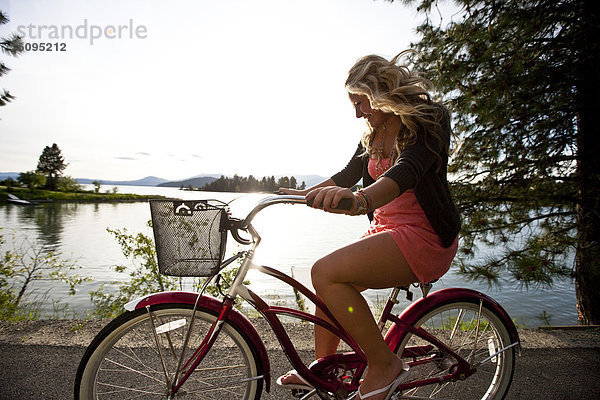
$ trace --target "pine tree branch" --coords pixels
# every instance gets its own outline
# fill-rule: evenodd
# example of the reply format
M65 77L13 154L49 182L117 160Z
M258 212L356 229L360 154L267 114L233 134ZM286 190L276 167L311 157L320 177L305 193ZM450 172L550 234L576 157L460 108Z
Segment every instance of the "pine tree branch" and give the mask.
M14 57L18 56L18 55L24 51L24 44L21 37L17 34L13 34L8 38L4 38L0 39L0 48L4 54L8 54Z
M576 212L563 212L561 213L551 213L534 217L517 220L501 225L489 225L480 229L464 229L462 232L463 235L475 235L488 232L497 231L501 231L509 229L514 229L520 226L520 231L521 230L535 222L549 218L556 217L576 217ZM568 232L576 228L576 224L571 224L558 231L557 229L556 233L561 233Z

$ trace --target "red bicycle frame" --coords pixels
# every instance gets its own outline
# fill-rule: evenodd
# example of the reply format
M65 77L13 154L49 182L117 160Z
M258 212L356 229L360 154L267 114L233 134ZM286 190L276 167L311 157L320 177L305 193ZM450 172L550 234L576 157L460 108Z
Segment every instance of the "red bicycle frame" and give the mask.
M253 266L253 267L290 285L304 295L323 311L333 321L334 325L311 314L290 308L278 306L270 306L255 293L244 286L238 289L239 295L249 302L268 322L292 365L302 377L315 387L334 393L341 389L352 391L358 388L360 376L366 366L366 358L356 343L334 318L327 308L315 294L293 278L273 268ZM468 289L452 288L434 292L418 300L405 309L399 317L390 312L395 302L389 299L380 318L381 323L389 321L393 323L385 335L385 340L391 350L395 351L406 333L411 333L429 342L433 346L405 349L403 356L416 356L426 354L434 346L451 355L458 361L452 373L444 376L442 380L464 379L475 372L467 362L444 343L423 329L412 326L420 315L427 310L450 301L462 300L482 302L490 308L507 324L512 343L519 343L518 332L505 310L494 300L482 293ZM331 331L350 346L354 353L341 355L345 362L351 361L360 365L355 378L347 388L339 381L327 381L318 376L302 362L295 347L280 320L278 315L286 315L319 325ZM158 304L171 303L195 304L212 310L219 315L200 346L185 363L183 377L174 385L174 392L177 391L201 361L218 335L224 321L230 321L243 329L257 350L264 367L265 390L270 391L270 363L267 351L258 333L248 318L232 307L232 300L227 295L223 302L208 296L198 297L198 293L186 292L165 292L150 295L126 305L129 311ZM440 382L440 377L433 379L428 379L406 383L399 387L403 390ZM316 362L331 362L331 356Z
M170 303L184 303L208 309L218 316L199 347L187 360L181 360L181 378L174 381L172 392L176 393L201 362L218 336L224 322L228 321L242 329L256 349L264 367L265 389L270 392L270 364L268 354L262 340L250 321L232 306L235 298L240 296L256 309L267 321L278 339L286 355L299 374L314 387L332 393L342 390L351 392L357 390L360 378L366 367L366 357L358 345L336 320L321 300L311 291L291 277L273 268L255 265L252 261L254 251L260 242L260 237L249 222L261 210L269 205L283 203L305 203L305 199L297 196L281 196L266 199L253 209L243 221L234 221L230 229L234 239L243 244L252 244L252 249L239 254L231 259L243 256L243 261L223 301L191 292L165 292L150 295L127 304L126 309L130 311L142 308L150 309L152 305ZM407 333L415 335L432 344L404 349L404 356L426 355L434 346L457 360L450 373L441 380L463 379L475 372L469 363L441 341L422 328L413 326L419 317L429 310L450 301L460 301L475 302L492 310L504 323L508 329L512 344L507 347L518 346L519 340L517 330L505 310L496 302L484 294L468 289L447 289L438 291L423 297L404 310L399 317L391 313L399 291L397 287L392 292L380 318L380 327L384 326L387 321L391 321L392 325L385 335L385 340L392 351L396 351ZM303 364L278 315L285 315L303 320L324 327L349 345L353 352L326 357L313 363L310 368ZM314 303L334 324L311 314L287 307L271 306L242 283L251 268L280 280L296 289ZM342 382L338 379L326 379L318 373L333 363L352 365L354 372L351 382ZM408 382L400 386L401 390L441 382L439 378ZM252 240L243 239L239 234L240 229L250 233Z

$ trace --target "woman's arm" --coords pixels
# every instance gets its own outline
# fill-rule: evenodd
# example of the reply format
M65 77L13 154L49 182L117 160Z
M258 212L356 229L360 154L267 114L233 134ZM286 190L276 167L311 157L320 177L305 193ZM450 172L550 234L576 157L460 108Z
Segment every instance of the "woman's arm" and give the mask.
M324 187L317 187L312 190L305 196L312 201L312 207L322 209L329 212L336 213L354 215L358 207L358 201L355 195L350 189L337 186L328 186ZM394 199L400 194L400 190L396 182L392 179L384 177L362 190L371 201L371 207L375 209L388 203ZM345 198L349 198L353 200L353 207L349 210L340 210L336 209L340 201Z
M425 142L425 135L423 131L418 131L416 142L404 149L396 163L375 182L362 190L369 202L367 211L372 211L390 202L407 190L415 187L428 169L433 168L437 158L435 153L428 148ZM356 197L349 189L341 187L322 187L309 192L306 199L313 199L313 207L336 213L355 214L358 208L358 203ZM354 205L350 211L339 210L335 209L342 198L353 198Z
M347 164L342 170L335 174L331 177L334 185L342 187L349 188L353 186L362 178L363 168L363 156L364 150L361 143L359 143L355 152L352 157Z

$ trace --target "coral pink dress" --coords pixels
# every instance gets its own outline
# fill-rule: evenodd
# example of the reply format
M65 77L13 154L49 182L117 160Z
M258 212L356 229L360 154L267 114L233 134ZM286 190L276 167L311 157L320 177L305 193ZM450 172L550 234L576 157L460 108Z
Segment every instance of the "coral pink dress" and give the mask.
M449 248L443 247L440 239L429 222L413 191L408 190L392 201L374 211L374 218L369 229L364 236L385 232L391 235L402 252L413 272L420 282L426 283L439 278L447 272L457 251L458 243L458 237ZM378 179L391 165L389 159L378 160L370 158L368 166L369 173L374 179Z

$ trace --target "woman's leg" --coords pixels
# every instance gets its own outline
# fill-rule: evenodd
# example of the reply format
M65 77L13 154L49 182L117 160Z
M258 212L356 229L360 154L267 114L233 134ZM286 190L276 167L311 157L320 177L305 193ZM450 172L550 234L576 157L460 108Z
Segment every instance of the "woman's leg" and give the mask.
M315 358L316 359L322 358L336 353L340 342L340 338L328 330L316 324L315 323L314 328ZM281 377L282 384L303 384L302 380L293 374L287 373ZM315 315L320 318L333 324L321 309L316 308ZM356 290L363 292L364 288L361 288Z
M314 328L315 359L317 359L335 354L337 352L337 348L340 342L340 338L326 329L316 324L315 323ZM280 378L282 384L303 384L302 380L295 375L288 372ZM331 323L330 319L325 314L322 310L316 307L315 315L320 318Z
M387 347L367 303L356 287L385 288L413 283L418 280L413 273L400 250L391 236L385 232L365 238L339 249L317 261L312 270L312 281L317 293L335 317L360 346L367 356L369 368L360 389L363 394L385 386L392 382L401 371L404 363ZM379 400L385 398L386 392L374 397L369 400Z
M320 326L315 324L314 327L315 351L315 359L317 359L331 355L336 353L340 340L340 338L326 329ZM317 308L315 314L318 317L325 320L330 322L329 318L324 314L324 312Z
M315 324L314 326L315 344L315 359L317 359L335 354L337 351L338 346L340 342L340 338L327 329ZM315 315L323 320L327 321L333 325L333 323L325 314L321 309L317 308L316 309ZM363 287L354 286L357 291L361 292L366 289Z

